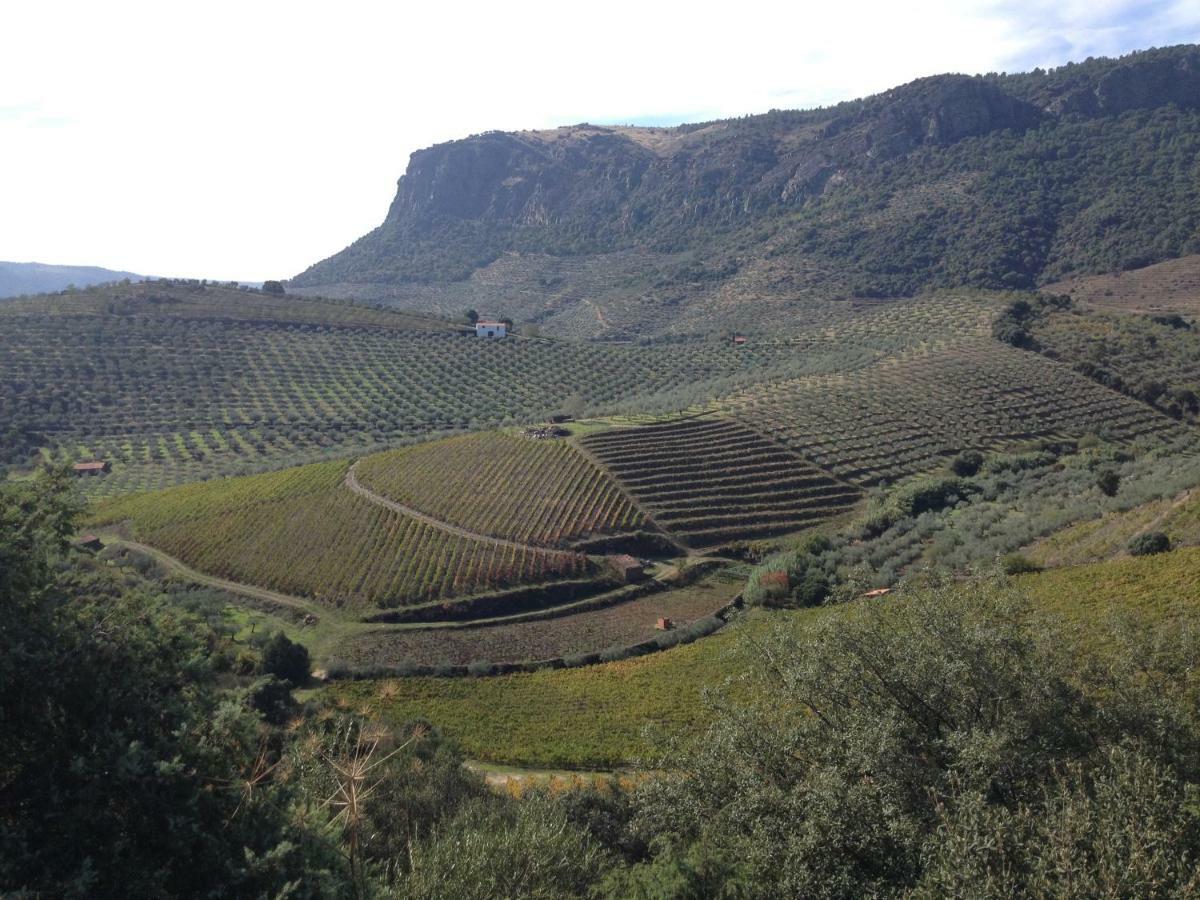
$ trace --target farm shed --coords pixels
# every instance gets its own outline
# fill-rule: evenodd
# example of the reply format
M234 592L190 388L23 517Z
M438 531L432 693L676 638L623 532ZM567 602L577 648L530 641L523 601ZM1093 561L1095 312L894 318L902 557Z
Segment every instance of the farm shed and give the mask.
M76 540L76 544L79 548L94 551L102 550L105 547L99 537L94 534L87 534Z
M628 554L619 554L608 557L608 564L619 577L626 583L632 583L642 580L645 576L645 570L643 565L639 560Z
M477 337L489 337L502 338L506 336L507 330L507 323L499 321L480 319L475 324L475 332Z
M656 622L656 629L664 631L671 630L675 627L674 622L670 617L659 617Z
M747 340L746 336L738 334L733 337L732 341L735 346L740 346L746 344Z
M73 470L75 475L80 476L93 476L108 473L111 469L110 463L106 461L97 460L74 463Z

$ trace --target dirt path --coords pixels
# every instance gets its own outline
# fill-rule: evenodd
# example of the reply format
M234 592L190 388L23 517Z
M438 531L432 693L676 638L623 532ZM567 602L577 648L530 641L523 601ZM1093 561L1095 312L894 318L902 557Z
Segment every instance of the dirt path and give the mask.
M505 539L468 530L430 516L413 508L393 501L374 492L360 483L356 475L357 460L348 470L344 482L347 488L373 503L463 538L484 542L501 547L566 556L575 555L568 551L555 550Z
M308 600L204 574L193 569L180 560L154 547L130 540L116 537L104 537L104 546L123 547L150 556L172 572L194 582L264 602L289 607L313 616L318 619L330 613L328 609Z

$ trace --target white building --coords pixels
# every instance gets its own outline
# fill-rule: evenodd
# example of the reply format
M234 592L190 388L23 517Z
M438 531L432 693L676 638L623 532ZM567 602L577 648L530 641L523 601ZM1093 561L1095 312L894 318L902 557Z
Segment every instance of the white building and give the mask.
M502 338L506 336L506 331L507 327L505 322L480 319L475 323L476 337L489 337Z

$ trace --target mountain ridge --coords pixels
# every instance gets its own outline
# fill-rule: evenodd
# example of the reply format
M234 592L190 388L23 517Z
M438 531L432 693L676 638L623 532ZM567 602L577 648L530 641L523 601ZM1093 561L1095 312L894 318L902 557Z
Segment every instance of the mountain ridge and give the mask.
M540 272L522 279L552 282L537 257L602 263L606 254L653 254L652 276L637 275L621 301L651 308L711 301L714 283L727 287L749 269L773 268L785 273L776 300L799 296L888 298L940 287L1026 288L1072 275L1130 268L1200 250L1195 134L1200 131L1200 48L1184 45L1015 75L935 75L875 95L817 110L787 111L667 128L583 125L541 131L489 132L415 151L381 226L292 280L293 288L390 302L408 308L427 307L435 287L471 297L464 285L509 255L532 259ZM585 284L543 284L535 302L521 296L530 286L489 276L483 299L559 330L561 309L600 297ZM611 268L610 281L630 278L630 273ZM645 331L634 314L626 330ZM1149 172L1132 168L1149 155Z
M61 290L73 285L80 288L127 279L132 280L144 280L146 276L133 273L91 266L56 265L33 262L0 261L0 298L37 294Z

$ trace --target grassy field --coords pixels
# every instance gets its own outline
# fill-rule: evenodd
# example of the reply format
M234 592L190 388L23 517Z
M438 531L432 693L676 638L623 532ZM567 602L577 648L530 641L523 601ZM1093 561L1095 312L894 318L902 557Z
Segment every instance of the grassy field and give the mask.
M643 526L643 515L615 484L568 441L557 439L538 440L500 432L481 432L364 458L356 467L359 483L382 496L471 531L538 545L559 546L575 539L607 533L632 531Z
M473 757L499 763L554 767L607 767L628 764L648 752L656 733L691 733L703 727L709 712L702 691L739 674L747 664L746 640L780 620L801 628L840 613L837 606L775 614L753 613L714 636L690 645L632 660L577 669L475 679L416 678L339 685L325 691L331 701L370 710L397 722L423 717L443 729ZM1192 548L1153 557L1120 560L1021 577L1017 584L1033 599L1035 615L1044 616L1048 627L1061 628L1081 653L1110 652L1109 624L1114 617L1132 617L1145 631L1172 630L1186 624L1200 626L1200 549Z
M589 561L581 554L518 548L465 538L372 503L349 491L342 481L349 464L334 461L262 475L178 487L163 492L120 499L99 506L89 523L96 527L128 521L135 537L176 557L201 572L315 600L332 608L388 608L468 594L504 586L544 582L586 574Z
M737 625L697 642L648 656L576 669L554 670L485 678L410 678L340 684L324 692L332 701L371 711L396 722L425 717L452 737L469 757L495 762L567 768L609 767L628 763L651 748L647 728L675 732L697 728L705 717L701 688L718 683L739 669L736 633L744 626Z
M862 496L858 489L837 481L793 453L729 419L705 417L637 428L613 430L588 436L581 442L649 511L655 523L692 547L711 546L738 540L761 539L811 527L843 512Z

